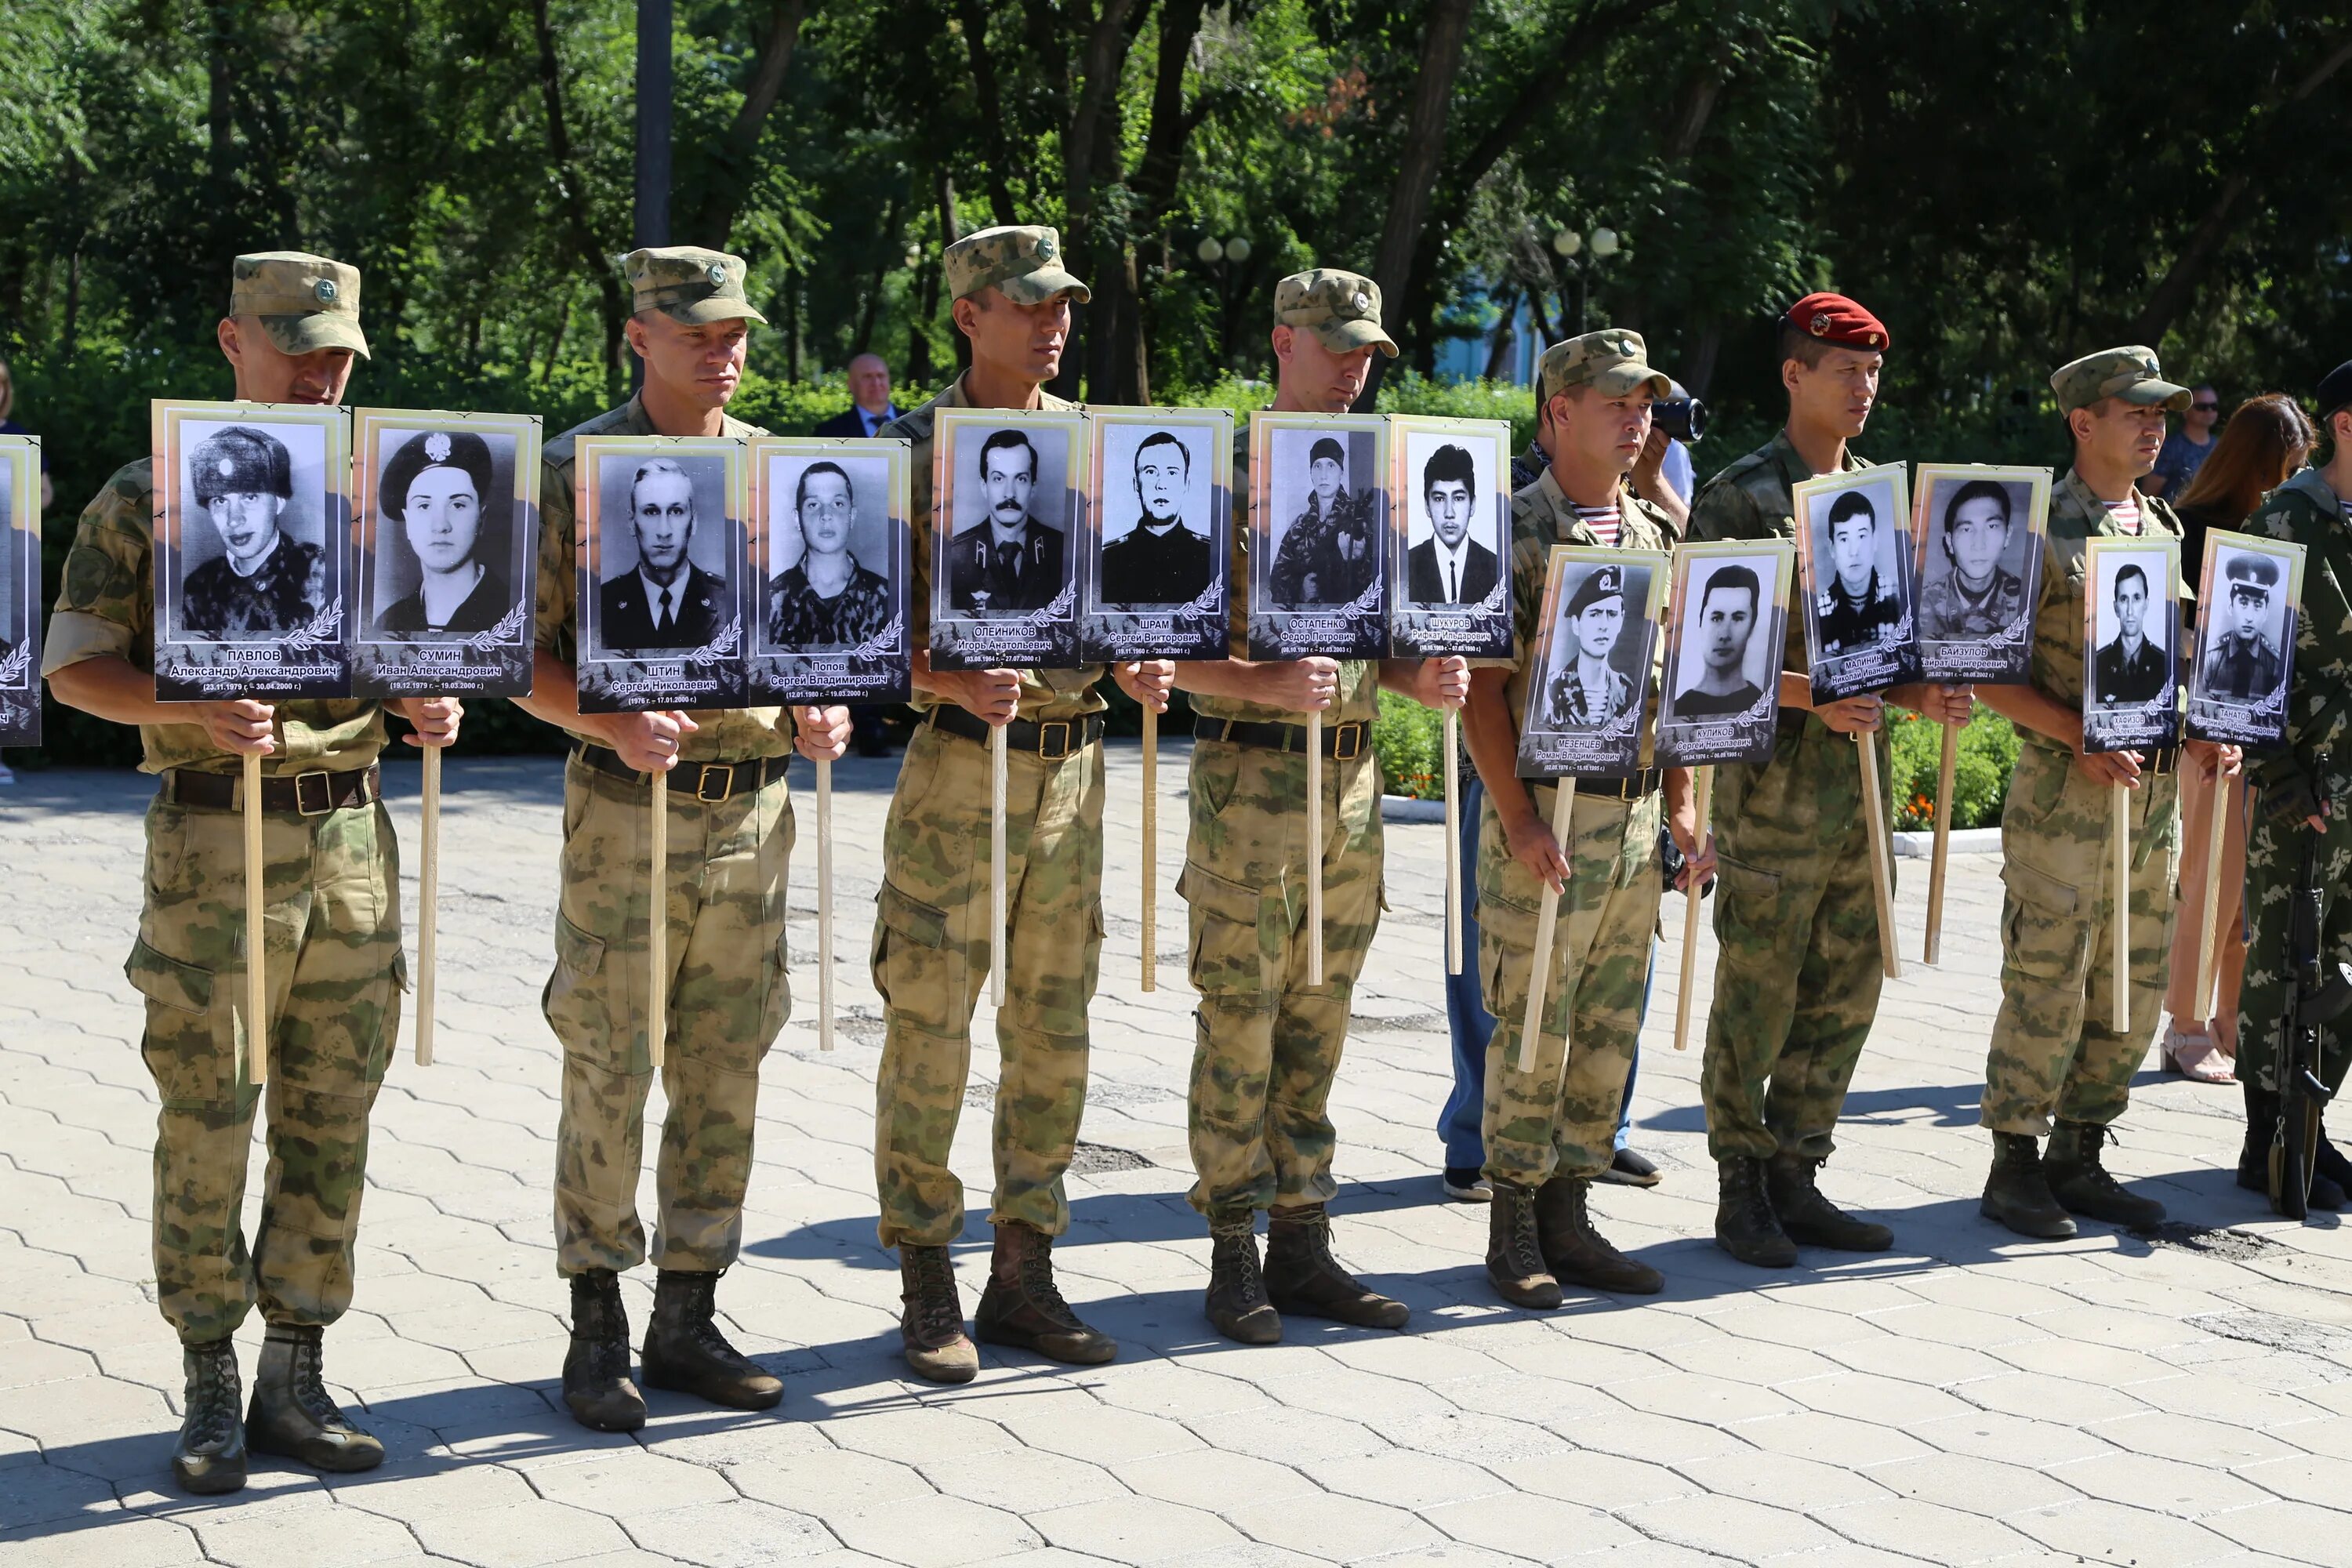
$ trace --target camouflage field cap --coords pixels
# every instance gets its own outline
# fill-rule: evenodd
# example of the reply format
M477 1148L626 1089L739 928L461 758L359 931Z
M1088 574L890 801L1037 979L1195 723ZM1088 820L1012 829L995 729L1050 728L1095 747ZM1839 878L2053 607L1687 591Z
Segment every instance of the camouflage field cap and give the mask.
M1645 340L1631 330L1607 328L1554 343L1543 353L1538 367L1538 405L1539 408L1556 395L1591 384L1611 398L1620 396L1646 384L1657 399L1671 397L1673 383L1667 375L1647 364Z
M2119 397L2128 404L2143 406L2160 405L2169 413L2181 413L2191 400L2191 389L2162 380L2157 353L2149 347L2135 345L2101 350L2063 365L2050 377L2062 414L2090 406L2107 397Z
M698 325L739 319L765 325L766 318L750 304L744 291L745 262L739 257L700 247L682 246L642 248L628 253L621 265L633 290L632 312L657 310L683 325Z
M1311 331L1328 351L1343 353L1375 345L1388 357L1396 357L1400 349L1381 326L1381 290L1371 279L1342 269L1318 268L1285 277L1275 287L1275 323Z
M354 267L308 253L279 251L240 255L235 258L229 315L258 317L275 346L288 354L303 354L328 348L342 348L366 358L370 353L360 325L361 273Z
M1037 305L1066 293L1081 304L1091 299L1088 288L1066 269L1058 230L1046 226L1001 226L976 231L948 247L942 261L951 303L993 286L1017 305Z

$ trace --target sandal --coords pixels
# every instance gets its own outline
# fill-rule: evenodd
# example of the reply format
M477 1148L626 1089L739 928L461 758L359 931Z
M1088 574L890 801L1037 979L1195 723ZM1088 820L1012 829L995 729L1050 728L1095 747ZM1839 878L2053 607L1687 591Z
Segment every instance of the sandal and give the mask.
M2168 1025L2163 1047L2163 1059L2171 1069L2192 1081L2210 1084L2228 1084L2236 1082L2232 1058L2221 1050L2210 1034L2185 1032L2176 1025Z

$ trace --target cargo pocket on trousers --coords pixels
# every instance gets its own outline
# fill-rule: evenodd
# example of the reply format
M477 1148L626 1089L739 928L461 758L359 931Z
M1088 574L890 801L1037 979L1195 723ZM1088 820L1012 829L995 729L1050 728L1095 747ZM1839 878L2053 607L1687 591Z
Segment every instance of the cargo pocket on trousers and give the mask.
M872 978L886 1009L899 1013L919 1027L940 1032L950 1027L951 995L947 914L943 910L922 902L886 881L877 893L877 914L871 963Z
M619 1068L626 1064L611 1059L629 1051L636 1031L625 1024L617 1039L611 1025L611 1009L601 977L605 955L605 942L582 930L558 910L555 933L556 964L541 997L543 1013L566 1051Z
M1197 993L1229 1005L1255 1011L1272 1009L1275 999L1263 922L1264 900L1258 891L1206 870L1189 860L1181 874L1175 890L1188 903L1191 934L1187 975Z
M1721 854L1718 848L1716 925L1719 947L1751 952L1767 952L1780 949L1786 934L1780 916L1781 879L1778 873L1765 871Z
M2091 931L2084 917L2081 890L2061 879L2024 863L2012 855L2005 858L2001 875L2008 899L2005 960L2033 979L2067 987L2078 987L2086 976Z
M166 1109L196 1110L225 1105L232 1097L235 1079L235 1023L229 1007L214 1015L216 975L211 971L169 957L139 938L123 969L128 981L149 1003L141 1051Z
M1482 995L1489 1014L1500 1016L1502 1004L1525 997L1539 910L1489 891L1475 894L1475 913L1479 925L1480 949L1477 958Z

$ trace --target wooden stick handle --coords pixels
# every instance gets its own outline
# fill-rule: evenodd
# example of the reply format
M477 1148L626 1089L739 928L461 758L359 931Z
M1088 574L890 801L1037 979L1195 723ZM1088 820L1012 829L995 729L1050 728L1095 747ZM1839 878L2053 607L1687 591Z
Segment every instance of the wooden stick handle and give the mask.
M1889 979L1900 978L1900 963L1896 948L1892 898L1891 848L1886 809L1873 735L1857 733L1855 737L1860 762L1863 790L1863 810L1867 829L1878 928L1885 975Z
M668 781L667 773L656 771L651 774L648 866L648 913L647 954L649 989L646 1023L650 1065L657 1074L665 1065L668 986L667 940L668 834L667 818Z
M820 1050L828 1052L835 1048L835 1021L833 961L834 947L833 844L831 826L833 785L832 761L823 758L816 762L816 802L819 948L818 978L818 1021Z
M2231 793L2231 780L2217 773L2209 821L2209 837L2204 871L2204 906L2200 915L2200 931L2193 1007L2199 1016L2210 1021L2214 1003L2215 960L2219 937L2220 916L2224 901L2221 895L2220 883Z
M1692 1014L1696 960L1696 935L1699 925L1702 890L1699 879L1694 876L1685 889L1685 920L1681 963L1674 1047L1678 1051L1686 1050ZM1714 773L1712 766L1696 769L1696 832L1698 844L1704 848L1708 830Z
M1555 894L1547 885L1538 889L1539 909L1521 1031L1517 1046L1514 1070L1524 1073L1532 1069L1549 982L1559 902L1567 893ZM1577 780L1573 776L1558 779L1551 824L1552 833L1565 858L1573 866L1572 812Z
M1141 931L1139 985L1143 993L1156 992L1156 900L1158 712L1147 703L1142 710Z
M1318 986L1324 983L1325 966L1323 933L1324 904L1323 893L1322 713L1318 709L1308 714L1307 750L1307 915L1309 943L1309 984Z
M1440 763L1443 773L1444 813L1444 851L1446 949L1446 972L1450 976L1461 973L1464 962L1462 919L1462 868L1459 850L1460 823L1456 784L1458 734L1458 712L1450 707L1444 710L1443 743Z
M434 1047L436 1000L437 906L438 887L438 835L442 778L442 747L425 746L422 757L421 855L418 930L418 973L416 979L416 1018L414 1055L417 1066L429 1066L435 1061Z
M1948 722L1944 725L1934 819L1934 833L1923 962L1931 965L1938 963L1943 908L1947 881L1953 795L1956 781L1957 748L1960 726Z
M247 1079L257 1089L268 1082L269 1032L266 975L266 876L264 861L261 758L257 753L247 753L242 758L245 898L246 901L246 996Z
M2118 1034L2128 1034L2130 1027L2128 999L2130 824L2129 791L2120 780L2111 784L2114 898L2112 915L2112 1029Z
M991 859L991 1004L1001 1008L1004 1003L1007 960L1007 891L1006 874L1007 843L1006 824L1008 773L1005 725L992 726L990 742L992 775Z

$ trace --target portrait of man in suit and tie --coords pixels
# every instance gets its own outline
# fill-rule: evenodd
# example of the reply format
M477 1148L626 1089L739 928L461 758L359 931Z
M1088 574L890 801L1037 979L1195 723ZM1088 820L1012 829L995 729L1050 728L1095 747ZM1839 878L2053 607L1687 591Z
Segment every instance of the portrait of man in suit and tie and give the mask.
M635 548L630 567L599 583L597 633L602 645L610 649L692 649L711 643L735 618L732 587L724 575L696 563L691 553L700 519L695 479L677 459L657 457L636 460L628 489L627 528ZM607 546L607 560L623 553Z
M1485 601L1499 579L1496 552L1480 540L1473 525L1485 511L1490 513L1471 452L1460 445L1439 445L1423 466L1420 493L1431 535L1408 550L1406 598L1416 605L1475 605Z
M950 551L950 594L952 608L977 616L1024 613L1050 606L1066 583L1064 532L1036 517L1032 508L1040 469L1037 448L1027 433L1014 427L994 430L982 442L977 467L982 506L981 520L954 536Z

